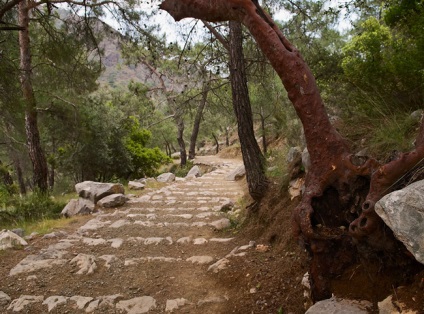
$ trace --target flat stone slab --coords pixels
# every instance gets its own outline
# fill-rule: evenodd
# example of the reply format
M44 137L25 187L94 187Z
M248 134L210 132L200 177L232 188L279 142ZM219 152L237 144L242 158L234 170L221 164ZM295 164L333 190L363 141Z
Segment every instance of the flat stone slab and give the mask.
M9 276L19 275L18 274L31 272L36 271L41 269L50 268L56 265L62 265L66 264L69 260L63 258L67 253L66 251L56 250L46 250L37 255L29 255L22 260L14 267L9 271Z
M198 264L202 265L205 264L209 264L214 261L214 258L210 256L193 256L191 257L186 259L187 262L191 262L194 264Z
M28 305L35 303L39 303L43 302L44 296L23 295L22 295L17 299L13 300L7 309L16 312L22 311Z
M147 296L141 296L143 297L139 297L128 300L118 302L116 305L116 309L119 310L124 311L124 313L133 314L147 313L148 312L152 309L156 308L156 301L153 297Z
M166 301L166 305L165 312L174 312L172 311L177 310L181 307L185 305L190 303L189 301L183 298L179 298L179 299L168 300Z
M45 305L47 305L48 309L48 312L52 311L54 309L59 305L64 304L66 304L69 298L68 297L60 296L50 296L44 300L42 304Z

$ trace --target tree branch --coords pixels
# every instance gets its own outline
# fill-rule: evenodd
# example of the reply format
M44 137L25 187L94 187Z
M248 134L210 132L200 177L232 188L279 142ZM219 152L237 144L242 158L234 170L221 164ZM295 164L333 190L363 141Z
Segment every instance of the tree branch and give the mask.
M224 47L228 52L230 48L229 45L229 44L225 38L217 31L216 30L211 24L204 20L201 21L204 23L204 24L218 40Z

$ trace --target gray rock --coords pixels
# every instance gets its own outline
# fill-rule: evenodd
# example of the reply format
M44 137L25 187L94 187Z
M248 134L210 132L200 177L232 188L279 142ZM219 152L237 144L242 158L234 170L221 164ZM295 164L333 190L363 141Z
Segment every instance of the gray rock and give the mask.
M410 117L414 120L418 122L421 120L424 112L422 109L418 109L420 110L417 110L411 113Z
M311 166L310 155L307 149L308 148L305 148L302 153L302 164L305 170L305 172L308 172Z
M45 239L50 239L64 237L68 235L67 232L63 231L56 231L58 232L54 232L46 234L41 238Z
M172 154L171 153L171 158L174 159L179 159L180 157L180 152L176 152Z
M201 176L201 174L199 166L196 165L192 167L186 176L186 178L199 177Z
M128 198L125 195L121 194L113 194L108 196L107 196L98 201L98 203L97 204L102 207L107 208L118 207L123 205L127 202Z
M160 175L155 179L159 182L166 183L167 183L175 181L175 175L172 173L164 173Z
M222 202L221 208L220 210L224 212L226 212L231 211L234 207L235 203L230 200L228 200L223 203Z
M286 159L288 161L286 162L290 164L297 160L301 158L302 152L300 147L291 147L289 150Z
M227 268L230 261L226 258L222 258L213 264L208 267L208 271L212 271L213 273L217 273L222 270Z
M76 308L81 310L84 309L87 304L94 300L92 297L76 296L72 296L70 299L70 300L75 302L75 306Z
M13 232L9 230L2 230L0 233L0 250L3 250L19 246L25 246L29 244L22 238Z
M65 304L67 303L68 297L60 296L50 296L44 300L42 304L45 305L47 305L48 309L48 313L49 312L56 308L58 305Z
M146 184L148 180L145 178L142 178L133 180L134 182L143 183L141 184Z
M211 256L193 256L186 259L187 262L191 262L194 264L198 264L202 265L205 264L209 264L214 261L214 258Z
M364 314L369 313L369 311L372 307L372 303L367 301L358 301L354 300L340 299L333 297L332 298L320 301L316 303L311 307L307 310L305 314Z
M95 210L95 206L93 202L91 200L82 198L81 197L78 199L71 199L69 202L62 211L61 214L66 217L71 217L77 215L87 215L92 214Z
M0 306L3 306L9 304L11 302L11 298L5 293L2 291L0 291Z
M79 268L78 272L75 273L78 275L86 274L88 275L94 273L94 272L97 268L96 259L94 255L80 253L70 261L70 264L76 264Z
M222 218L222 219L215 221L209 224L210 225L215 228L215 229L220 230L227 228L231 226L231 224L230 220L226 218Z
M15 229L10 230L17 235L22 238L24 238L25 232L23 229L19 228Z
M17 299L13 300L7 309L16 312L22 311L27 305L34 303L39 303L43 302L44 298L43 296L34 296L26 295L22 295Z
M178 298L180 299L168 300L166 301L166 305L165 312L171 312L189 303L189 301L183 298Z
M131 190L141 190L145 188L145 184L141 183L142 182L133 181L129 181L128 184L128 188Z
M84 181L75 185L75 189L78 194L81 198L88 199L92 201L95 204L101 199L109 195L114 194L125 194L124 188L122 184L114 183L105 183L89 181Z
M121 310L128 314L135 314L146 313L151 310L151 309L156 308L156 300L153 298L149 296L141 296L143 297L139 297L128 300L118 302L116 305L116 310Z
M379 314L386 314L399 313L399 312L393 304L392 300L392 296L391 295L387 297L387 298L380 302L378 302L378 306Z
M397 239L399 239L420 263L424 264L424 179L412 184L401 190L395 191L385 196L376 203L375 208L376 213L381 217L386 224L394 233Z
M22 260L14 267L9 271L9 276L19 275L18 274L31 272L36 271L41 269L50 268L56 265L61 265L66 264L68 260L62 258L68 253L66 251L56 250L43 250L40 254L36 255L29 255Z
M229 181L235 181L243 178L244 177L246 172L245 169L244 165L240 166L233 171L227 175L226 180Z
M90 313L95 311L99 306L101 301L100 299L96 299L96 300L90 302L85 310L86 313Z

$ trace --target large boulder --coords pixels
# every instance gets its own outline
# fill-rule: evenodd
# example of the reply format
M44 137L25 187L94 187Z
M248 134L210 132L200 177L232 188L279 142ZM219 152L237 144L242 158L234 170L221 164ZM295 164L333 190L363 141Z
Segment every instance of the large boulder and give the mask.
M97 205L98 205L105 208L109 208L118 207L124 205L128 200L128 198L123 194L114 194L107 196L98 201Z
M91 200L79 197L81 198L77 199L71 199L67 205L64 208L61 213L64 217L69 217L77 215L87 215L93 213L95 210L95 206L93 202Z
M25 246L29 244L22 238L13 232L9 230L2 230L0 233L0 250L3 250L19 246Z
M123 184L113 183L105 183L89 181L83 181L85 182L77 183L75 186L76 191L81 198L89 199L95 204L102 198L112 194L123 194L125 193Z
M229 181L235 181L243 178L244 177L246 172L245 169L244 165L243 165L241 166L240 166L227 175L226 180Z
M355 300L341 299L333 297L332 298L320 301L316 303L307 310L305 314L364 314L369 313L372 307L372 303L365 301L357 301Z
M159 182L161 182L166 183L175 181L175 174L171 173L164 173L160 175L155 179Z
M196 165L192 167L186 176L186 178L192 178L199 177L201 176L201 172L199 166Z
M385 223L393 232L397 239L401 241L420 263L424 264L424 179L412 184L401 190L395 191L385 196L378 201L375 206L375 212L382 218Z

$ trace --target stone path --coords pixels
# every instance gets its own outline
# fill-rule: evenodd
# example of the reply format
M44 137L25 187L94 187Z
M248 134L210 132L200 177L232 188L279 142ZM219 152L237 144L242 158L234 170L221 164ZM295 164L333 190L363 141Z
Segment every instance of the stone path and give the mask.
M180 180L131 200L126 207L101 212L73 232L57 232L46 236L41 240L45 245L36 249L30 245L26 250L27 254L17 265L11 265L8 277L0 280L0 313L154 313L225 313L225 304L228 300L227 294L216 279L216 272L227 267L233 257L244 255L254 244L238 243L227 228L231 226L230 216L234 212L224 213L221 208L230 202L236 203L242 195L242 183L224 180L228 174L241 165L241 161L219 160L215 162L215 170L195 179ZM202 163L211 162L206 158L199 158Z

